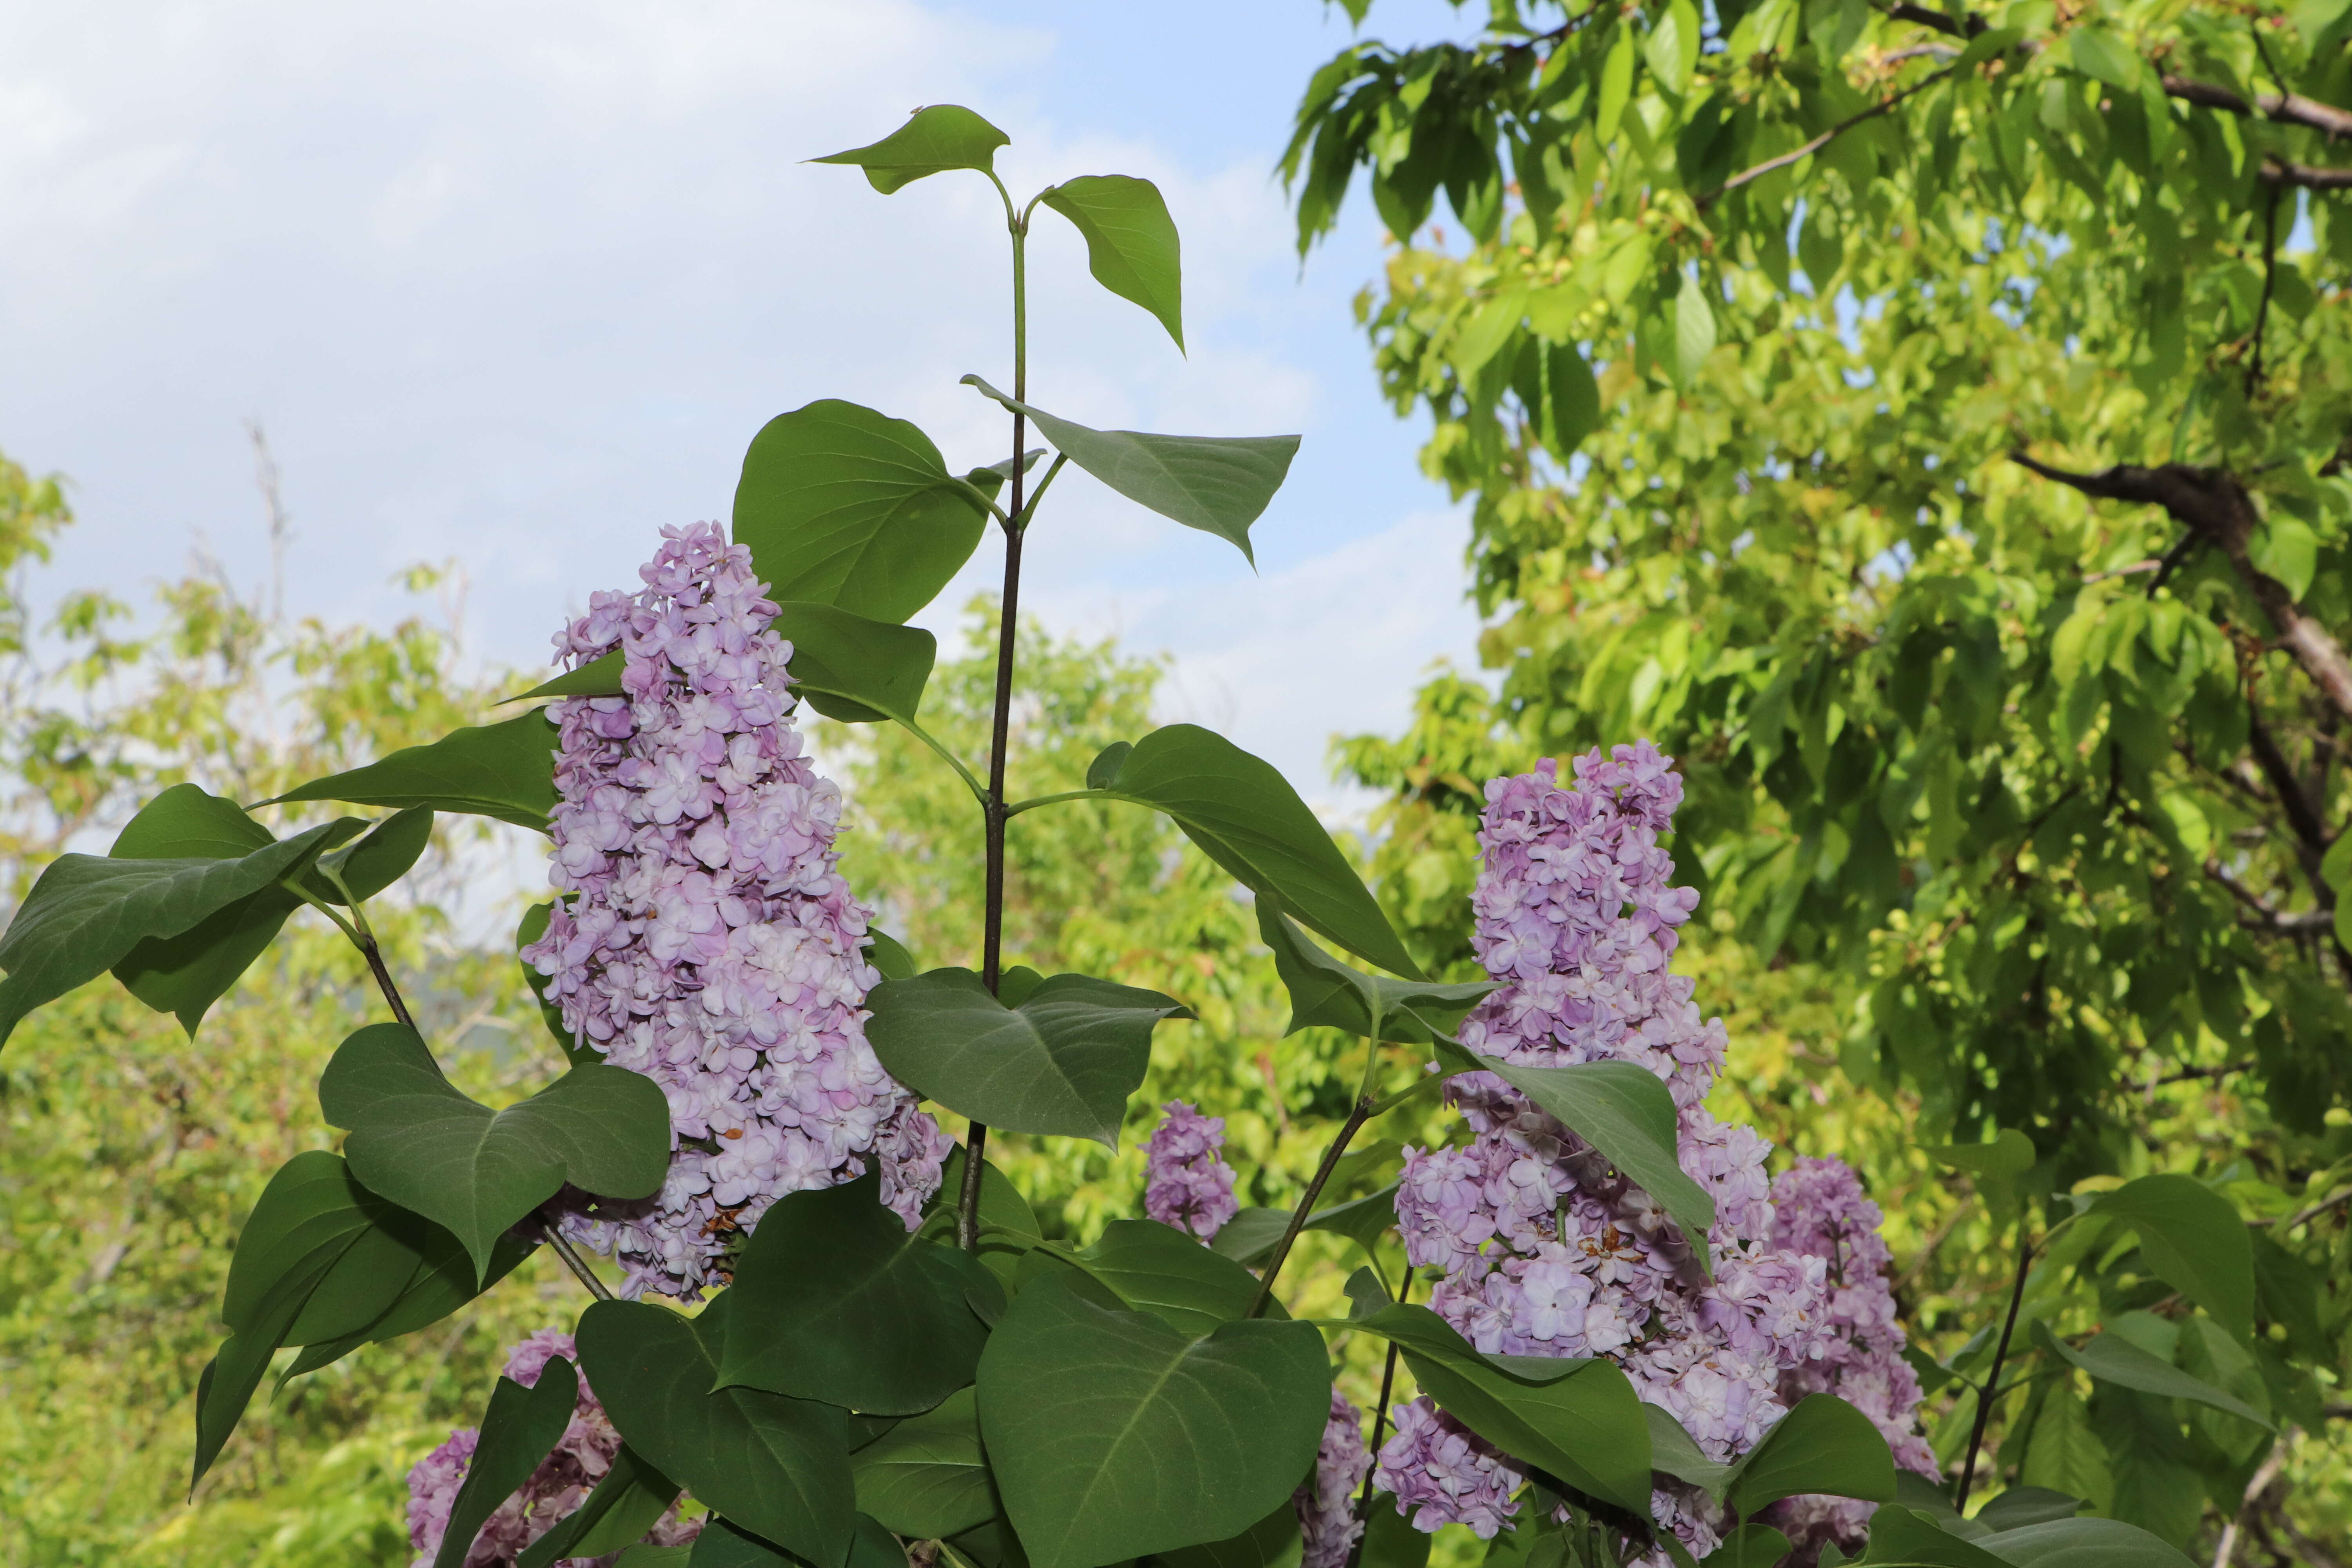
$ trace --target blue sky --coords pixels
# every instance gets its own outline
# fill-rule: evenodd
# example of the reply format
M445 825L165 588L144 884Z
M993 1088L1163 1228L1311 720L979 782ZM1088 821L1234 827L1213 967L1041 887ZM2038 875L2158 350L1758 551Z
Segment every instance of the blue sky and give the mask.
M288 602L298 612L384 621L410 608L387 580L410 561L453 561L467 577L469 645L485 660L537 663L552 628L594 588L629 585L660 524L725 515L743 444L768 416L818 396L845 396L918 421L957 464L1001 457L1002 420L955 378L1006 373L1004 239L985 184L944 175L882 198L854 174L798 160L879 137L921 102L966 102L1013 135L998 165L1020 192L1080 173L1136 173L1161 183L1185 237L1188 359L1144 315L1087 280L1080 241L1057 226L1034 243L1032 396L1082 422L1205 434L1304 434L1290 485L1258 526L1258 574L1227 548L1066 478L1033 545L1028 604L1052 623L1174 659L1164 714L1222 727L1328 801L1323 747L1332 731L1395 727L1431 658L1470 659L1476 626L1461 596L1463 517L1415 467L1419 431L1381 403L1348 301L1380 267L1380 234L1366 205L1300 270L1272 168L1307 73L1350 37L1344 14L1307 0L1160 7L1067 4L489 4L429 0L393 9L276 0L181 2L0 12L0 447L32 468L68 474L81 521L47 581L141 597L202 543L247 583L268 571L245 419L268 427L295 526ZM1465 29L1443 0L1383 0L1370 31L1402 39ZM990 549L924 618L938 630L994 567Z

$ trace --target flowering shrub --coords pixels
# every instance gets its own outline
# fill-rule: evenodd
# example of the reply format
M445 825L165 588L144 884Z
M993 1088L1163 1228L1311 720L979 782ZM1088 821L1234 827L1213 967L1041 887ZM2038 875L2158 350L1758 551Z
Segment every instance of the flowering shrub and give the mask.
M667 531L635 594L597 594L520 712L262 802L389 808L274 833L237 805L182 784L150 802L105 857L66 855L47 869L0 940L0 1026L105 971L193 1028L296 909L312 908L350 939L390 1015L338 1047L318 1089L342 1151L301 1153L277 1172L238 1237L219 1314L228 1333L196 1396L194 1475L210 1468L281 1352L292 1378L458 1312L540 1246L557 1255L590 1298L575 1324L520 1345L473 1427L416 1466L409 1525L420 1564L671 1563L1219 1568L1418 1568L1428 1531L1452 1521L1557 1562L1828 1560L1863 1539L1885 1561L2042 1561L2081 1547L2116 1565L2169 1562L2136 1531L2064 1518L2005 1531L1916 1492L1896 1508L1896 1463L1929 1472L1871 1208L1843 1168L1814 1162L1768 1181L1763 1142L1703 1108L1726 1043L1668 963L1695 901L1662 847L1682 784L1646 743L1493 785L1476 905L1486 982L1425 978L1348 858L1279 773L1213 733L1179 723L1107 748L1076 792L1014 801L1004 784L1022 556L1042 500L1071 462L1143 507L1241 547L1286 471L1297 437L1201 438L1092 429L1028 402L1024 242L1041 206L1076 226L1097 279L1181 336L1178 236L1154 187L1122 175L1074 178L1017 206L991 166L1003 134L967 110L933 106L875 145L835 155L884 192L950 169L982 174L1003 196L1016 289L1011 393L964 378L1011 417L1012 455L958 474L915 426L831 399L776 417L751 444L731 521ZM1303 1027L1363 1042L1349 1114L1292 1208L1240 1215L1220 1122L1174 1100L1150 1140L1144 1218L1116 1220L1089 1246L1050 1235L986 1153L998 1132L1115 1141L1177 996L1007 961L1003 930L1006 824L1076 798L1162 812L1249 897ZM365 905L415 863L437 811L482 816L547 834L554 897L518 933L520 973L541 996L551 1081L515 1105L484 1106L448 1082L373 939ZM970 790L985 878L980 970L919 967L836 869L837 794L804 757L793 721L803 702L841 721L902 725ZM958 573L993 521L1004 546L992 750L975 766L922 727L934 639L904 623ZM1400 1260L1381 1206L1318 1205L1359 1131L1404 1104L1443 1090L1468 1136L1391 1162ZM1294 1317L1283 1270L1307 1226L1339 1230L1364 1252L1344 1320ZM1372 1433L1334 1381L1331 1338L1385 1347ZM1032 485L1032 427L1056 453Z

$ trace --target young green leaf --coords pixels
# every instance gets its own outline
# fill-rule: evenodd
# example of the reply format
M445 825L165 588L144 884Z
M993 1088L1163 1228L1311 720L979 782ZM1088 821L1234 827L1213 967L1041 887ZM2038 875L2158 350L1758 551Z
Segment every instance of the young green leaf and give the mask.
M1292 1014L1285 1035L1317 1026L1337 1027L1361 1037L1371 1031L1365 994L1377 994L1381 1009L1381 1039L1410 1044L1432 1044L1432 1026L1451 1035L1468 1011L1496 988L1492 982L1450 984L1374 976L1339 962L1307 937L1285 913L1277 897L1261 894L1255 907L1261 935L1274 952L1278 974L1290 996Z
M372 1190L447 1227L463 1242L478 1270L486 1272L498 1237L567 1184L614 1198L643 1197L657 1191L667 1171L670 1139L667 1101L652 1079L623 1068L596 1065L576 1067L544 1090L500 1111L480 1105L450 1084L415 1030L394 1023L362 1027L340 1046L319 1081L320 1108L330 1124L350 1130L344 1152L358 1178Z
M1286 913L1367 961L1416 981L1421 974L1382 911L1321 823L1276 769L1213 731L1186 723L1155 729L1121 757L1100 790L1110 795L1153 807L1166 814L1216 863L1254 892L1278 897Z
M361 829L356 819L341 818L232 858L114 858L67 853L47 866L20 905L0 942L0 1045L30 1011L121 963L151 939L176 938L214 916L300 872L317 855ZM156 977L154 994L181 1009L194 1005L198 992L216 980L220 968L208 959L201 965L133 971L135 974ZM202 984L190 977L201 968Z
M1083 176L1046 189L1038 199L1070 220L1087 240L1090 273L1105 289L1145 309L1160 321L1181 351L1180 237L1160 193L1150 181L1121 175Z
M1039 984L1017 1007L1006 1007L971 970L933 970L908 981L887 981L868 995L867 1037L886 1069L919 1093L964 1115L1014 1131L1091 1138L1115 1148L1127 1100L1140 1083L1149 1060L1151 1029L1163 1019L1192 1016L1189 1009L1161 994L1076 974L1058 974Z
M1209 1333L1223 1323L1244 1318L1255 1298L1257 1283L1244 1267L1176 1229L1149 1219L1113 1220L1095 1245L1079 1254L1089 1277L1108 1287L1129 1307L1159 1316L1180 1332L1195 1336Z
M2082 1512L2083 1500L2042 1487L2025 1485L2009 1488L1979 1508L1974 1520L1996 1533L2054 1521L2074 1518Z
M910 1415L926 1410L971 1382L988 1333L966 1295L999 1291L994 1279L971 1255L913 1235L880 1200L878 1171L831 1188L786 1194L765 1213L740 1259L731 1293L732 1332L720 1365L720 1381L884 1415Z
M480 1425L478 1441L455 1500L433 1568L461 1568L483 1524L502 1503L524 1484L562 1438L572 1419L577 1401L578 1375L572 1363L560 1357L549 1360L530 1388L503 1375L499 1379Z
M1913 1565L1916 1568L2012 1568L2008 1561L1952 1531L1943 1520L1920 1508L1900 1503L1882 1507L1873 1515L1869 1551L1863 1562Z
M2117 1333L2099 1332L2076 1348L2055 1335L2044 1321L2032 1324L2036 1339L2049 1352L2098 1380L2163 1397L2186 1399L2216 1409L2271 1431L2272 1422L2263 1415L2226 1392L2160 1359Z
M2050 1568L2196 1568L2193 1560L2154 1534L2127 1522L2104 1518L2067 1518L2002 1531L1979 1538L1975 1544L1992 1564L2046 1565ZM1874 1530L1873 1561L1878 1561ZM1977 1568L1973 1559L1962 1568ZM1926 1560L1940 1564L1942 1557Z
M1267 1260L1287 1227L1292 1211L1265 1207L1243 1207L1221 1227L1209 1245L1212 1251L1246 1268L1255 1268Z
M900 1536L914 1539L942 1539L976 1528L1002 1511L981 1443L975 1392L968 1387L952 1394L929 1412L898 1423L883 1436L856 1451L851 1459L858 1509Z
M1675 304L1675 383L1684 388L1695 387L1717 342L1717 327L1714 313L1705 289L1695 275L1685 275Z
M1671 1413L1657 1405L1644 1403L1642 1410L1651 1433L1653 1466L1656 1470L1699 1488L1720 1505L1730 1483L1734 1466L1706 1458L1695 1441Z
M551 977L541 974L534 964L519 957L521 950L542 940L550 923L552 903L531 905L520 919L514 941L520 970L537 1004L538 1012L548 1033L569 1061L576 1065L601 1060L601 1057L564 1027L561 1008L548 998Z
M356 1239L373 1226L367 1191L354 1179L342 1157L322 1151L307 1151L294 1156L272 1176L238 1234L220 1310L220 1322L234 1331L252 1327L264 1299L285 1279L302 1273L318 1274L339 1259Z
M916 110L907 123L887 137L868 145L810 160L815 163L845 164L862 168L875 191L891 195L909 183L941 172L961 169L991 171L994 149L1009 144L1010 138L975 112L957 105L933 105Z
M773 628L792 643L788 669L794 691L824 715L848 723L914 719L937 657L937 639L929 631L868 618L832 605L794 601L781 603Z
M544 714L535 710L492 725L457 730L429 744L398 750L375 763L307 784L262 805L331 800L399 808L423 806L461 815L477 815L544 832L557 798L552 775L556 734Z
M1712 1196L1679 1167L1676 1114L1670 1093L1661 1080L1645 1068L1629 1062L1594 1062L1559 1068L1522 1067L1474 1054L1446 1041L1438 1047L1441 1064L1463 1071L1471 1064L1501 1078L1591 1144L1662 1205L1691 1243L1694 1261L1706 1269L1706 1241L1716 1214Z
M1091 429L1012 399L974 374L961 378L1011 410L1026 415L1042 436L1076 465L1129 500L1181 523L1227 539L1255 563L1248 531L1283 483L1300 441L1297 436L1261 437L1199 437Z
M232 1332L200 1376L195 1412L195 1438L190 1486L192 1490L212 1466L239 1420L297 1315L334 1259L315 1259L270 1284L253 1305L244 1326Z
M1114 1311L1080 1298L1055 1273L1038 1278L1016 1297L982 1359L977 1394L982 1430L1009 1518L1035 1568L1091 1568L1239 1534L1285 1501L1313 1463L1328 1408L1329 1368L1320 1335L1308 1325L1253 1320L1224 1323L1204 1336L1186 1336L1152 1313Z
M1423 1306L1392 1306L1350 1321L1399 1345L1421 1389L1488 1442L1580 1489L1645 1517L1649 1509L1652 1453L1649 1423L1629 1381L1614 1364L1599 1359L1494 1358L1481 1355L1448 1322Z
M609 1469L574 1512L560 1521L517 1557L514 1568L550 1568L560 1560L593 1558L618 1552L642 1540L676 1500L682 1489L625 1444L614 1455Z
M1780 1531L1768 1525L1748 1522L1731 1531L1703 1562L1717 1568L1773 1568L1791 1552L1790 1541Z
M2182 1174L2160 1173L2141 1177L2099 1197L2087 1213L2109 1216L2137 1231L2147 1264L2157 1275L2200 1306L2242 1341L2252 1333L2254 1285L2252 1247L2244 1223L2229 1201L2202 1184Z
M435 815L428 806L410 806L377 822L357 841L320 856L320 871L334 873L335 881L321 874L309 879L312 894L327 902L342 905L351 900L368 900L396 882L414 867L429 843Z
M607 654L502 700L501 704L568 697L618 697L626 694L621 679L625 667L625 650L616 648Z
M357 1244L339 1260L304 1309L285 1342L303 1345L300 1355L280 1374L279 1384L330 1364L365 1344L391 1341L441 1321L491 1288L517 1267L540 1245L509 1233L499 1238L487 1273L478 1276L473 1261L452 1232L367 1194L375 1224L392 1234L419 1259L405 1283L378 1316L338 1338L321 1338L309 1331L323 1302L335 1298L335 1277L355 1271L363 1255Z
M1895 1497L1895 1471L1889 1446L1873 1421L1852 1405L1824 1393L1804 1396L1734 1465L1725 1486L1727 1503L1738 1515L1749 1517L1785 1497L1801 1494L1842 1496L1885 1502Z
M919 973L917 963L898 940L877 928L868 927L871 942L866 953L866 960L887 980L910 980Z
M840 1563L848 1551L855 1521L855 1491L848 1467L846 1414L835 1406L743 1388L713 1390L723 1352L729 1297L722 1293L694 1318L646 1303L601 1300L589 1306L576 1333L583 1367L628 1446L716 1511L817 1564Z
M2013 1182L2031 1169L2037 1156L2033 1144L2022 1132L2013 1128L2000 1129L1993 1142L1973 1144L1924 1146L1921 1151L1937 1163L2003 1182Z
M969 484L950 473L933 443L919 427L856 404L824 398L770 420L746 450L733 507L732 539L750 548L772 599L829 605L874 620L900 624L931 600L970 557L987 522L988 510Z

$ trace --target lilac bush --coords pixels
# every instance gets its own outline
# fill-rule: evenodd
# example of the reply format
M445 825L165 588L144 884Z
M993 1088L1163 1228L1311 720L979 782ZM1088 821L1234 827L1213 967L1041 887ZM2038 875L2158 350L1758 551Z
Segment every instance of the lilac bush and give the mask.
M833 1185L879 1163L884 1198L912 1226L937 1184L950 1142L878 1063L865 1037L862 1003L880 977L865 958L869 914L836 871L840 792L811 767L793 723L790 655L747 550L710 522L667 530L636 594L601 593L558 638L559 660L573 669L620 651L625 696L569 698L551 707L560 734L550 879L559 893L543 939L526 950L576 1040L608 1062L651 1077L667 1095L676 1147L668 1180L655 1198L618 1203L583 1194L559 1221L564 1236L621 1261L629 1297L648 1289L692 1300L725 1277L730 1247L782 1194Z
M1589 1144L1490 1072L1464 1074L1445 1088L1473 1133L1466 1147L1409 1151L1395 1205L1410 1262L1444 1271L1430 1304L1483 1352L1616 1360L1643 1399L1673 1413L1709 1458L1726 1462L1747 1451L1805 1392L1835 1392L1860 1402L1908 1467L1933 1473L1932 1458L1914 1427L1919 1394L1883 1277L1887 1252L1851 1172L1834 1161L1805 1160L1774 1184L1764 1171L1769 1146L1749 1128L1721 1124L1702 1104L1725 1060L1722 1021L1701 1018L1691 981L1667 967L1697 894L1672 885L1673 859L1659 845L1683 794L1673 763L1644 742L1576 759L1573 786L1560 785L1554 763L1490 784L1479 837L1484 861L1474 899L1476 953L1499 985L1465 1021L1461 1043L1494 1060L1538 1067L1631 1060L1664 1079L1677 1108L1680 1164L1716 1201L1715 1226L1705 1238L1685 1238L1658 1205ZM1510 1470L1419 1400L1398 1408L1396 1435L1381 1453L1381 1482L1425 1531L1455 1521L1491 1536L1510 1515ZM1658 1518L1696 1553L1713 1549L1724 1518L1696 1489L1668 1480L1653 1501ZM1854 1543L1866 1506L1801 1498L1781 1507L1793 1536Z

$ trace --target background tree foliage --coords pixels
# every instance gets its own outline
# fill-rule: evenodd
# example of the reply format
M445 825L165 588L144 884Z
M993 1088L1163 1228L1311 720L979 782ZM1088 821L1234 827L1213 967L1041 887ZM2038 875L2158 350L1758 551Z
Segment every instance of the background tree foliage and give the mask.
M1682 819L1717 929L1750 970L1828 1003L1843 1076L1915 1104L1924 1140L2027 1132L2040 1193L2092 1190L2152 1169L2193 1171L2249 1217L2266 1285L2246 1367L2281 1424L2319 1438L2280 1445L2292 1506L2263 1433L2221 1435L2043 1357L2009 1404L2003 1464L2173 1537L2216 1546L2230 1520L2291 1553L2296 1530L2341 1536L2342 1479L2327 1461L2347 1306L2348 877L2345 554L2352 502L2345 286L2352 251L2337 139L2352 129L2347 7L2140 3L1935 7L1834 0L1557 5L1495 0L1475 41L1344 51L1308 85L1289 156L1303 248L1328 228L1358 170L1402 247L1360 310L1391 400L1434 416L1426 468L1474 500L1472 560L1500 694L1454 675L1426 687L1410 734L1342 748L1355 775L1393 792L1379 864L1428 955L1460 961L1478 780L1541 756L1645 733L1685 760L1692 795ZM2103 1323L2186 1365L2185 1304L2126 1257L2050 1255L2028 1299L2063 1334ZM1942 1351L1981 1328L2006 1289L1914 1313ZM1441 192L1469 244L1423 229ZM2006 1258L1983 1256L1980 1284L2005 1287Z

